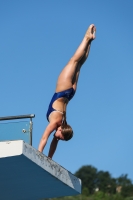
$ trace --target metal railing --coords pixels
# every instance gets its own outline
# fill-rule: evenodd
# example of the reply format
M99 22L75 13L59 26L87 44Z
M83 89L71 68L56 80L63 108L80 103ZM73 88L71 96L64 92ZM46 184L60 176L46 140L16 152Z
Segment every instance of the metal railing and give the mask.
M35 114L28 114L26 115L10 116L4 117L0 117L0 122L2 121L15 120L14 122L4 123L0 123L0 141L9 140L17 140L21 139L30 144L31 146L32 144L32 135L33 125L32 118L36 117L35 116ZM29 117L30 121L17 121L16 123L16 120L21 119L28 119Z

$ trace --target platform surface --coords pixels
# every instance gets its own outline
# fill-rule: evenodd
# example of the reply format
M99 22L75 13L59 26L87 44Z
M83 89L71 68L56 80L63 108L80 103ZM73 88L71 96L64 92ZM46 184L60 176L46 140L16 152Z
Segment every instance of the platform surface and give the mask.
M38 151L28 144L21 140L16 141L8 141L0 142L0 200L41 200L46 198L50 198L76 195L81 193L81 180L76 177L71 173L61 166Z

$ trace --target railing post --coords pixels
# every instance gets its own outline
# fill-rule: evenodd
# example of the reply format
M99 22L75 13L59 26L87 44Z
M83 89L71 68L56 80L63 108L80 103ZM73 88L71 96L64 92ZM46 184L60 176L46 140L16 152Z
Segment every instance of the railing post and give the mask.
M33 125L32 118L30 118L30 128L29 133L30 131L30 144L32 147L32 135Z

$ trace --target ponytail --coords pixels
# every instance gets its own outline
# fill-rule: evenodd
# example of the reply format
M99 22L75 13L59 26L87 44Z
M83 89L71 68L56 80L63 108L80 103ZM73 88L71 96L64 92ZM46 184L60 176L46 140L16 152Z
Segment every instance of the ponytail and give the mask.
M70 125L67 124L66 119L66 113L64 110L63 115L61 128L62 128L62 135L64 136L64 140L66 141L70 140L73 136L73 131Z

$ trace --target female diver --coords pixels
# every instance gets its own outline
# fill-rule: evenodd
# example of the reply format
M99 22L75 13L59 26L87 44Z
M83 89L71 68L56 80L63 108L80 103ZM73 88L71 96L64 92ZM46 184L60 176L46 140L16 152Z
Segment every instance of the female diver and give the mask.
M53 139L51 143L48 155L48 157L52 158L56 149L59 140L63 140L67 141L71 139L73 136L73 131L71 127L67 124L66 119L66 107L68 103L73 97L75 93L77 86L78 79L81 67L86 60L88 56L90 49L91 43L95 38L96 27L93 23L92 25L90 25L81 43L73 56L68 63L64 68L60 74L57 81L56 90L55 94L54 94L50 103L49 106L47 113L47 119L49 123L44 132L39 145L38 149L41 153L42 152L45 146L50 135L53 131L55 131Z

